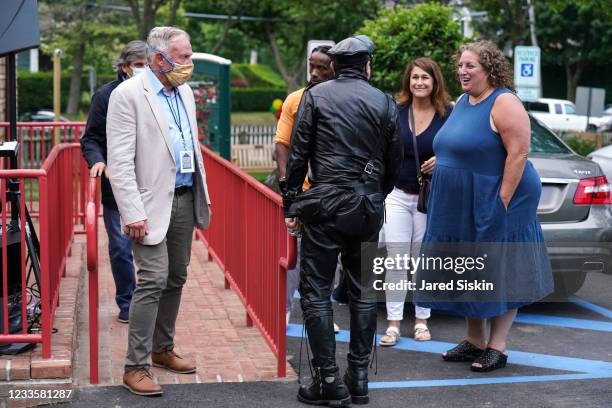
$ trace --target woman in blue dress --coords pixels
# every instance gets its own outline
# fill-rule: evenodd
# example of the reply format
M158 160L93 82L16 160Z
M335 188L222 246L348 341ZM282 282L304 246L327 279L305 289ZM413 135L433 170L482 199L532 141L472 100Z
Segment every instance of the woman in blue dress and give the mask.
M464 93L458 100L450 116L435 138L433 146L436 160L428 208L428 223L424 241L425 245L493 243L503 250L502 262L494 263L494 270L488 275L498 286L490 298L475 297L458 301L436 301L415 293L418 306L451 311L466 317L467 333L465 340L442 356L447 361L470 361L472 371L489 371L506 366L507 358L506 339L516 315L518 307L535 302L552 292L552 275L541 228L536 213L541 191L541 183L537 172L527 158L531 135L529 118L520 101L513 91L513 73L509 62L492 42L479 41L462 46L457 55L457 74ZM430 279L426 272L419 271L417 277L417 290L422 280ZM488 334L486 320L491 320Z

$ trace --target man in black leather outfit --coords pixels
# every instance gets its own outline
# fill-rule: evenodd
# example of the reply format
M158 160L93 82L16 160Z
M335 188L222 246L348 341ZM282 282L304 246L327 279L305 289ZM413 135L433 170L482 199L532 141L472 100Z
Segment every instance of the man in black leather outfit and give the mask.
M392 189L400 170L402 159L397 108L393 99L368 83L371 73L370 62L374 46L367 36L358 36L345 39L330 49L336 78L310 87L305 92L294 126L283 196L287 228L294 229L302 225L300 292L304 319L313 358L315 373L312 385L299 387L298 400L315 405L345 406L351 403L368 403L367 371L376 328L376 307L370 247L375 248L384 213L383 203L386 196ZM350 312L350 340L347 369L342 382L335 359L336 348L330 297L338 253L346 270ZM300 197L302 185L309 163L311 167L312 186L307 195L314 198L315 205L307 209L304 204L311 201ZM362 252L362 243L375 243L368 245Z

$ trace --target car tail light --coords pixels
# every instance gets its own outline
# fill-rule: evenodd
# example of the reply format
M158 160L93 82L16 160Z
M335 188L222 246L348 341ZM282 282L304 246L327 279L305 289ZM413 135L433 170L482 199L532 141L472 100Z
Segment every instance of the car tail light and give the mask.
M582 179L580 181L573 199L574 204L580 205L601 204L612 204L612 198L610 186L605 176Z

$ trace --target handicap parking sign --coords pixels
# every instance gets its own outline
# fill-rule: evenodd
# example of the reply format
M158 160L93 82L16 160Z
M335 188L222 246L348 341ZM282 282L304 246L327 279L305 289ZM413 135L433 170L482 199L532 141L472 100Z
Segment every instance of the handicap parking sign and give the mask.
M540 50L538 47L530 46L517 46L514 51L514 80L517 88L522 88L526 87L531 88L540 88Z

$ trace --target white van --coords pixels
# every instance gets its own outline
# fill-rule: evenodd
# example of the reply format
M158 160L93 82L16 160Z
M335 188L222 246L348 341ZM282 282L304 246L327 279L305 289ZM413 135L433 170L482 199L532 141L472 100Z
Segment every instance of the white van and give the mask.
M587 129L587 117L582 115L577 115L575 105L571 101L559 99L541 98L536 102L532 102L526 103L527 110L537 119L553 130L562 131L583 132L587 130L595 131L601 118L589 117L589 125Z

